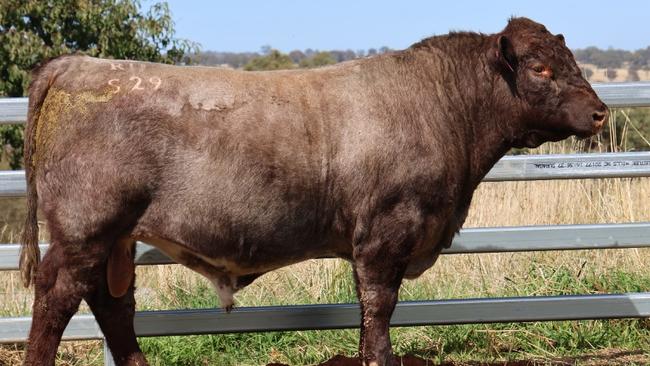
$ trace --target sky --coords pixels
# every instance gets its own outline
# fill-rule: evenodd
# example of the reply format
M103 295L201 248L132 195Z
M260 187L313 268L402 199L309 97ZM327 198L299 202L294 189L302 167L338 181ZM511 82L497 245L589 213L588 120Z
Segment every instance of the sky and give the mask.
M477 1L457 0L435 1L331 0L321 1L269 0L265 1L251 0L210 1L206 0L168 0L176 27L177 37L200 42L202 50L241 52L246 51L259 51L262 46L269 45L286 53L294 49L343 50L347 49L358 50L386 46L393 49L402 49L423 38L456 30L468 30L492 33L502 30L511 16L525 16L542 23L553 33L563 33L571 49L593 46L605 49L610 47L633 50L650 46L650 1L644 0L633 1L625 0L614 1L528 0L505 1L495 0ZM156 0L146 0L141 3L145 9Z

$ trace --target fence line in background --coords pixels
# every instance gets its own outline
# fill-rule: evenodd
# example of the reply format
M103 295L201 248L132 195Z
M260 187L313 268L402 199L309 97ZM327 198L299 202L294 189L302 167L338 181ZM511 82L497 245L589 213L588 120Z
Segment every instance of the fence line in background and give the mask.
M650 176L650 152L633 152L629 153L568 154L564 155L529 155L505 156L489 171L483 181L490 182L534 180L567 179L603 178L622 177L645 177ZM24 171L0 171L0 197L20 197L25 195L26 189Z
M604 102L610 107L616 108L621 107L639 107L650 106L650 82L625 82L623 83L594 83L592 86L600 98ZM4 98L0 100L0 124L21 123L26 120L27 110L27 98Z
M390 323L395 326L534 321L650 317L650 291L646 293L500 298L399 302ZM176 335L290 330L350 328L359 326L359 309L357 304L312 305L236 308L230 315L219 309L157 311L137 312L135 319L136 335L143 336ZM554 250L650 247L650 223L627 223L621 224L567 225L487 228L471 228L462 230L445 254ZM635 153L516 156L509 156L500 160L483 180L491 182L529 180L628 177L650 177L650 152ZM594 84L594 88L602 100L611 107L650 107L650 82ZM104 339L92 315L75 315L64 333L64 339ZM0 343L25 342L31 321L29 317L0 318ZM0 99L0 123L23 123L27 112L27 98ZM24 172L0 172L0 197L19 197L25 194ZM154 248L142 243L137 243L136 264L166 264L172 261ZM14 244L0 245L0 270L17 270L19 246ZM113 362L105 344L105 363L112 366ZM40 246L44 253L47 249L47 243Z
M500 227L490 228L469 228L463 229L456 235L450 248L443 250L443 254L495 253L512 252L564 250L605 249L616 249L650 247L650 223L629 223L625 224L591 224L575 225ZM139 241L136 247L135 261L136 265L149 265L170 264L174 263L171 259L154 247ZM0 244L0 271L7 270L18 270L20 244ZM40 244L41 256L48 250L48 244Z

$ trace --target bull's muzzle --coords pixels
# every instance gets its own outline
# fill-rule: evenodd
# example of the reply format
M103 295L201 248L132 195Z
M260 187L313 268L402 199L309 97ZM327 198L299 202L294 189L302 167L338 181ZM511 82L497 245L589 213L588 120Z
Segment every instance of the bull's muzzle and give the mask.
M593 134L599 133L603 128L609 116L609 110L605 104L601 103L601 106L593 112L591 116L593 121Z

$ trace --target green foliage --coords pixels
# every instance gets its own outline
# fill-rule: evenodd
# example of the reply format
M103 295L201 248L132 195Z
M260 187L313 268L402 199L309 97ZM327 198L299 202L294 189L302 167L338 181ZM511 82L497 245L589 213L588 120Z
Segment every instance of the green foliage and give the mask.
M244 67L244 70L249 71L279 70L284 69L292 69L297 66L295 62L298 61L298 66L302 68L313 68L333 64L337 62L330 52L317 52L307 56L299 51L293 51L288 55L267 46L263 50L264 55L252 58Z
M175 63L183 60L186 53L198 50L198 45L192 42L174 37L174 25L169 8L166 2L154 4L146 13L142 12L139 0L65 0L51 1L29 0L0 0L0 97L17 97L26 95L29 79L29 71L42 60L67 53L80 52L93 56L122 59L131 59L170 63ZM22 135L22 128L14 126L0 127L1 145L11 145L12 152L10 156L12 168L17 168L22 158L22 142L17 142L17 136Z
M302 68L311 68L323 66L333 64L337 62L332 56L330 52L319 52L312 56L308 58L303 58L298 65Z
M244 70L249 71L276 70L287 69L291 69L296 67L292 60L288 55L284 54L277 50L274 49L269 51L266 55L257 57L252 59L244 66Z

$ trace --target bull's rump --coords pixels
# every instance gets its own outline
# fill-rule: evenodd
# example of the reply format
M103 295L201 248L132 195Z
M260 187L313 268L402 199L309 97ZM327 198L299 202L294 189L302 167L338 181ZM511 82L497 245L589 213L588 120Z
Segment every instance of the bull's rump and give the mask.
M71 57L57 60L44 69L54 74L36 126L36 164L46 174L37 175L42 201L65 200L66 192L75 191L74 199L87 204L68 205L76 210L107 210L106 215L119 215L122 207L114 202L146 201L146 206L133 228L140 235L154 235L180 244L210 257L223 257L253 265L261 259L279 265L317 255L330 254L333 248L325 249L327 242L333 240L331 230L335 214L332 187L335 177L332 162L336 143L327 126L335 121L331 112L323 113L322 107L343 110L340 94L333 100L332 88L325 92L324 86L342 82L337 68L324 72L328 77L312 78L310 73L247 73L210 68L178 67L146 63Z

